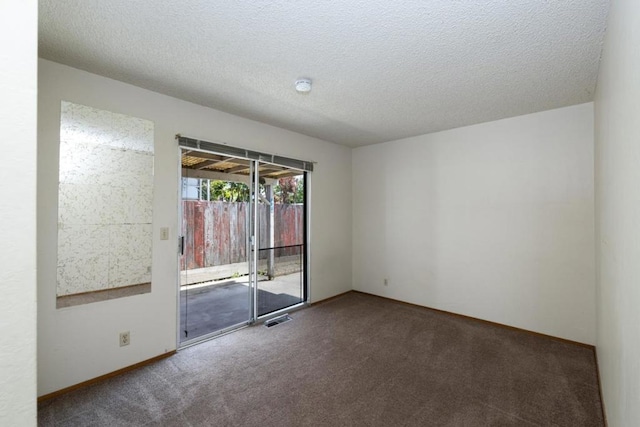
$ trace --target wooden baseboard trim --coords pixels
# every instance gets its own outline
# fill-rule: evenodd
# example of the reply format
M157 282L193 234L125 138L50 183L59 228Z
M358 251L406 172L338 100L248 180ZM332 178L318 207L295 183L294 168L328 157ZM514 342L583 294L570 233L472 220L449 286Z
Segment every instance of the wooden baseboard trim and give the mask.
M447 311L420 305L373 294L356 290L350 292L358 293L375 297L418 308L441 313L465 319L483 323L514 331L524 332L525 333L558 341L568 344L575 345L593 350L595 351L595 346L588 344L570 340L529 330L512 326L465 315Z
M605 427L609 426L608 425L603 397L602 389L602 385L600 373L596 347L595 346L593 350L594 352L594 356L596 367L596 371L598 384L598 388L601 405L601 410L603 415L603 419Z
M169 352L168 352L129 366L83 382L64 388L42 396L39 396L37 400L40 403L79 389L101 382L105 380L134 370L154 363L158 361L174 355L178 352L174 350Z
M328 302L329 302L336 299L355 291L350 290L345 292L344 292L315 302L307 304L310 306L314 306Z

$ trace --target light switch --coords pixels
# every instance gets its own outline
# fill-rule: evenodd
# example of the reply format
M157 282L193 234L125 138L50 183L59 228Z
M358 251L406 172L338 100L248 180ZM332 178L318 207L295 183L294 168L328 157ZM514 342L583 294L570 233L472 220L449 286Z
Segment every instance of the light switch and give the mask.
M162 227L160 230L160 239L163 240L168 240L169 238L169 228L167 227Z

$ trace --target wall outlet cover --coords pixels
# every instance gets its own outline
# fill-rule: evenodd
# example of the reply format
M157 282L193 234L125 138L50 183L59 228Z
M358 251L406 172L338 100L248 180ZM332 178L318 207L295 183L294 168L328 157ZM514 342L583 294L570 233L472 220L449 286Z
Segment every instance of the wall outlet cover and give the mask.
M130 344L130 332L128 331L124 332L121 332L119 336L119 339L120 347L127 346Z

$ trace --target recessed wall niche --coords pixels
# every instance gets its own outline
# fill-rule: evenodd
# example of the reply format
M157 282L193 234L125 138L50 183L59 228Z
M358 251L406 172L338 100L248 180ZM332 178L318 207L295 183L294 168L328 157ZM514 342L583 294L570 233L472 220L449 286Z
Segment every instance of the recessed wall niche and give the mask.
M151 288L153 178L154 148L154 124L150 121L63 101L61 106L58 204L57 303L58 308L149 292Z

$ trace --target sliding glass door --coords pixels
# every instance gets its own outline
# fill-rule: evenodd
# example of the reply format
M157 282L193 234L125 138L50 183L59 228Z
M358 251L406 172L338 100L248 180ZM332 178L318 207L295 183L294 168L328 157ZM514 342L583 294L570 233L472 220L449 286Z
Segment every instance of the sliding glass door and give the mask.
M306 301L306 195L307 172L273 162L227 155L219 152L182 147L181 152L181 227L182 231L180 263L180 344L186 345L254 322Z

